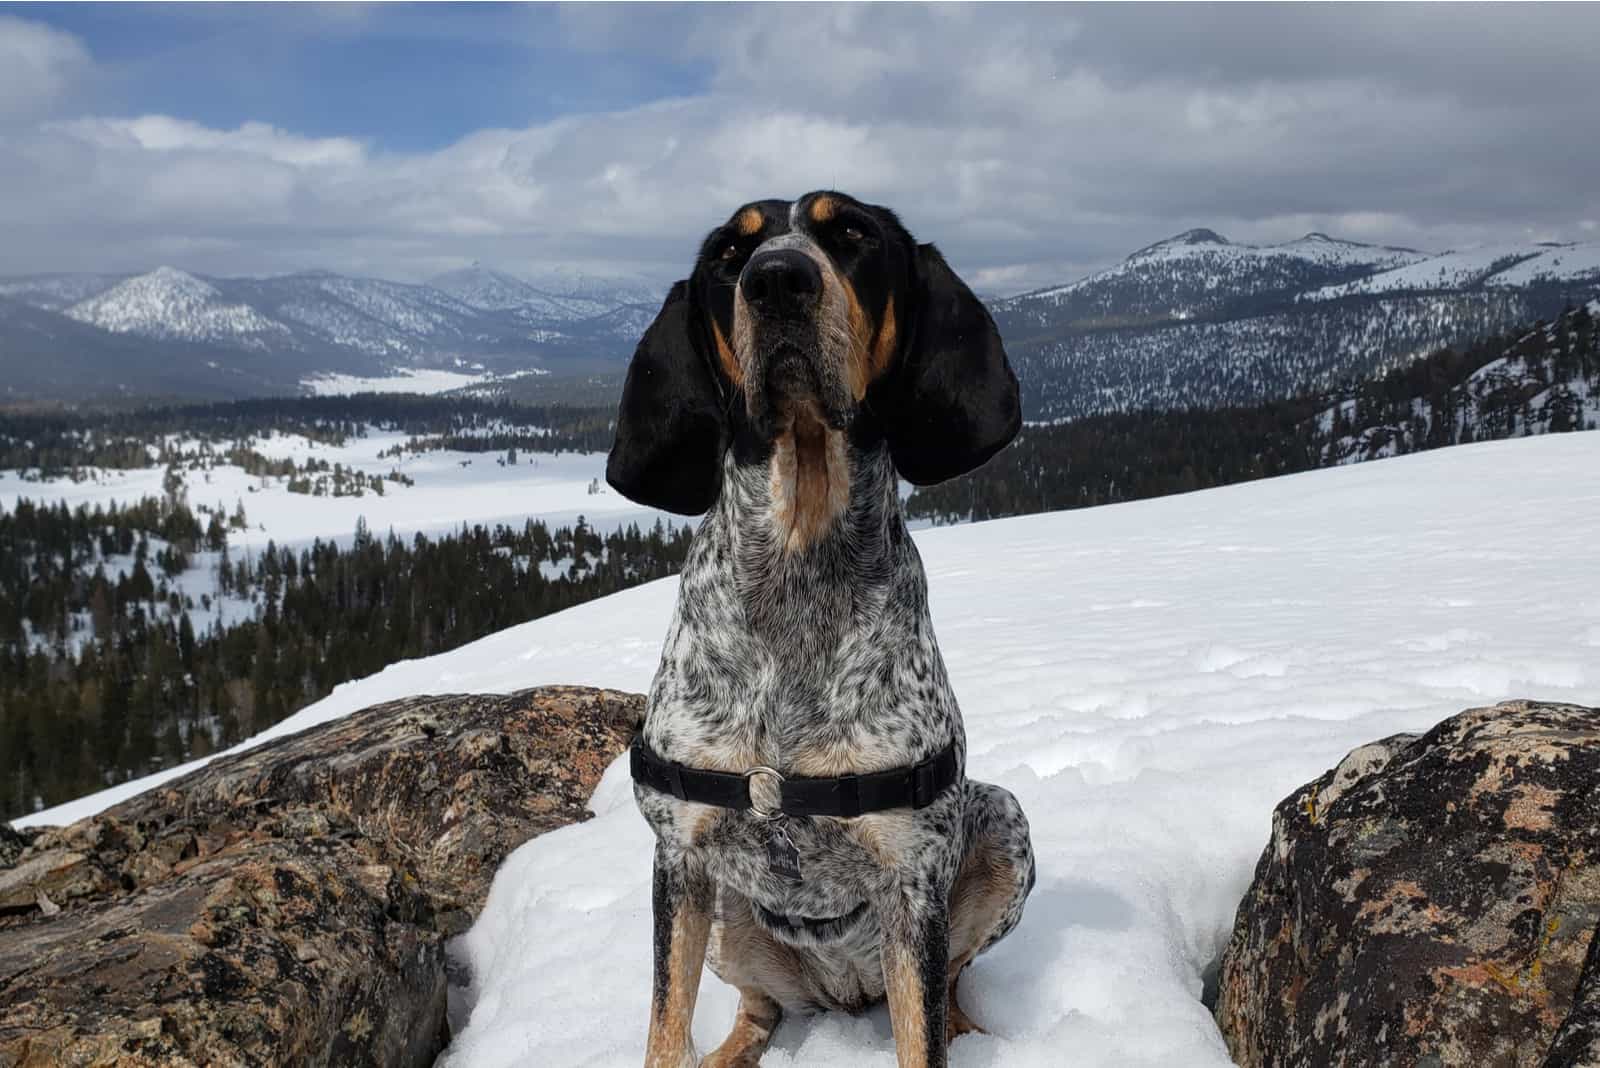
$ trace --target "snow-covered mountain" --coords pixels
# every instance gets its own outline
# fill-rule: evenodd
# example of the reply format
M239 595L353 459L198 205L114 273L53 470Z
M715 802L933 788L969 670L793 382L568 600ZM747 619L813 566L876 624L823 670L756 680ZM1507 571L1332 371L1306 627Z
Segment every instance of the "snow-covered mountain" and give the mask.
M1600 285L1600 242L1480 247L1432 256L1344 284L1322 288L1302 297L1307 300L1329 300L1354 295L1458 289L1473 287L1508 289L1542 285Z
M1600 244L1512 246L1438 254L1342 241L1317 232L1276 246L1234 244L1212 230L1191 230L1133 253L1121 264L1068 285L1040 290L991 304L1023 384L1025 409L1030 418L1044 420L1142 408L1211 407L1258 403L1403 364L1419 355L1502 332L1515 325L1553 317L1565 306L1600 295Z
M559 296L546 292L510 275L475 264L431 278L429 285L475 308L491 311L511 311L529 320L554 323L579 320L603 313L616 305L583 296Z
M65 310L65 316L111 332L154 338L220 343L261 351L276 345L294 345L293 332L284 324L262 314L248 304L229 301L216 286L178 269L164 266L118 283L103 292L75 303Z
M1457 443L1587 429L1600 426L1600 299L1566 313L1499 348L1484 347L1466 355L1442 354L1391 375L1384 381L1367 382L1318 415L1315 427L1305 429L1308 439L1317 442L1325 463L1353 463ZM1459 368L1452 379L1451 363Z
M1117 322L1152 316L1190 319L1260 293L1302 289L1331 278L1348 277L1422 260L1422 252L1340 241L1315 232L1288 243L1265 246L1235 244L1210 229L1193 229L1133 252L1122 264L1067 285L1038 290L997 304L996 312L1018 317L1030 316L1039 324Z
M1246 405L1344 381L1559 313L1564 306L1600 296L1600 243L1508 246L1436 254L1346 241L1317 232L1275 246L1234 243L1210 229L1194 229L1140 249L1115 266L1078 281L990 302L1022 382L1026 417L1044 421L1146 407ZM155 361L167 369L164 392L195 395L294 391L309 380L366 380L420 370L499 374L534 371L616 377L659 306L663 288L646 280L556 268L529 279L475 264L415 285L315 271L265 278L214 278L165 267L140 275L49 275L0 280L0 298L94 328L66 346L41 340L50 331L16 334L0 314L0 363L13 396L157 391L129 370ZM52 360L70 360L92 372L67 378L47 376ZM129 339L152 345L142 360L128 361Z
M263 278L216 278L165 266L137 275L44 275L0 280L0 298L14 309L0 316L0 358L12 396L35 394L76 399L103 393L172 393L195 396L287 392L330 378L374 379L428 369L506 374L567 368L583 374L620 368L659 302L659 295L637 280L568 275L553 278L563 292L545 291L509 275L475 265L421 285L315 271ZM131 372L143 363L160 363L170 371L159 388ZM48 375L52 359L71 360L88 374ZM130 363L129 349L148 348Z
M547 272L540 275L540 285L476 264L430 278L428 284L477 309L510 312L529 322L551 326L592 320L622 307L647 306L654 312L664 294L664 288L637 279L593 276L575 272Z
M951 1063L1036 1068L1070 1062L1091 1068L1156 1064L1223 1068L1231 1063L1201 995L1269 831L1273 804L1360 744L1401 731L1419 731L1462 709L1516 696L1600 705L1600 595L1576 578L1592 573L1600 496L1582 492L1600 461L1600 433L1471 445L1131 504L919 532L935 626L967 724L970 774L1012 789L1030 816L1040 878L1019 928L965 973L963 1003L990 1033L958 1039ZM457 991L462 1023L443 1064L481 1068L538 1063L639 1064L650 987L650 832L633 807L625 759L609 769L590 804L597 818L532 840L505 861L478 923L455 949L469 982ZM407 661L344 687L246 744L256 745L384 700L425 693L500 692L557 682L647 690L678 586L667 579L514 628L439 657ZM881 1007L864 1017L786 1017L768 1059L795 1066L895 1064L888 1022ZM715 1046L732 1021L737 994L707 972L693 1029L700 1050ZM185 771L182 767L27 818L31 825L75 820Z

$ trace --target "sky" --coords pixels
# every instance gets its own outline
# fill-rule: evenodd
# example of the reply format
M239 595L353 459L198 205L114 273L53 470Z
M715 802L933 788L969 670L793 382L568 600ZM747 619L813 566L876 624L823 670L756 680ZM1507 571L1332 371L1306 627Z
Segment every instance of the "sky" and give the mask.
M832 187L895 209L919 239L935 241L978 289L999 294L1074 279L1167 236L1201 225L1248 243L1290 240L1307 232L1433 250L1502 242L1600 240L1599 5L1163 6L188 5L0 5L0 274L146 270L162 263L220 276L325 269L413 281L475 261L530 277L554 269L664 281L687 274L699 239L745 201Z

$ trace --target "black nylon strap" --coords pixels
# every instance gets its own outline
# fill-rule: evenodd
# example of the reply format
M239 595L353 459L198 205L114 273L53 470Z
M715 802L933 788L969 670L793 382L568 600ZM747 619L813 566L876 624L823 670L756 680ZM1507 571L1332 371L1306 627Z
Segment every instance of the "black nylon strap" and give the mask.
M677 798L741 810L750 808L748 782L742 775L692 769L661 758L646 747L641 736L636 736L630 751L630 766L632 777L635 781Z
M927 806L957 781L959 769L954 739L945 748L914 766L875 773L828 778L783 778L780 790L781 813L788 816L827 816L841 818L905 807L919 809ZM739 810L751 809L748 778L741 774L695 769L664 759L646 746L641 735L636 737L630 750L630 768L634 780L656 790L685 800Z

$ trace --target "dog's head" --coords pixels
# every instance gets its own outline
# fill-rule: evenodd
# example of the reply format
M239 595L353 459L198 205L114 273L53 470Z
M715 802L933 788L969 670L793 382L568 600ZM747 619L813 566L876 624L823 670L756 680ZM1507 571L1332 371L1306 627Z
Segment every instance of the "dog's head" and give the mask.
M917 245L891 211L825 190L792 201L766 200L745 205L704 240L691 277L675 284L635 352L625 384L606 479L632 500L682 514L704 513L719 494L722 455L735 439L768 445L800 421L846 435L860 446L886 442L900 476L919 485L933 484L972 470L1013 439L1020 425L1018 387L991 316L931 244Z

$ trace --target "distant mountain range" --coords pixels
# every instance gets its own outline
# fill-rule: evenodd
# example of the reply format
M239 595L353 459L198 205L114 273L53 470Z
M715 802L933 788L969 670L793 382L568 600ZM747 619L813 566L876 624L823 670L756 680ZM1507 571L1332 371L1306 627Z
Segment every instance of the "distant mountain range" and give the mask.
M469 370L505 374L535 369L584 372L618 367L656 310L660 298L645 281L552 275L547 289L476 264L418 285L316 271L266 278L212 278L166 266L138 275L42 275L0 280L0 364L6 372L0 399L36 396L69 399L154 395L207 398L301 391L309 380L328 375L377 377L421 369Z
M1215 407L1255 403L1333 385L1402 364L1440 348L1468 343L1541 318L1600 295L1600 243L1498 247L1436 254L1343 241L1316 232L1285 244L1258 246L1232 243L1212 230L1192 230L1135 252L1119 265L1079 281L990 303L1023 384L1027 417L1043 421L1146 408Z
M1387 372L1367 375L1348 385L1249 405L1098 414L1060 423L1025 426L1013 444L976 472L936 486L916 488L906 503L909 516L947 523L1122 502L1474 442L1600 428L1600 299L1572 308L1547 321L1438 351Z
M1026 415L1037 422L1150 407L1243 405L1319 388L1405 363L1421 354L1482 338L1600 296L1600 243L1505 246L1437 254L1344 241L1318 233L1275 246L1236 244L1209 229L1195 229L1139 250L1118 265L1078 281L989 302L1023 383ZM418 285L314 271L267 278L215 278L164 266L140 275L78 274L0 278L0 400L148 397L214 398L302 391L326 376L381 377L429 368L506 375L533 370L614 379L659 306L660 287L645 280L555 272L530 280L473 264Z

